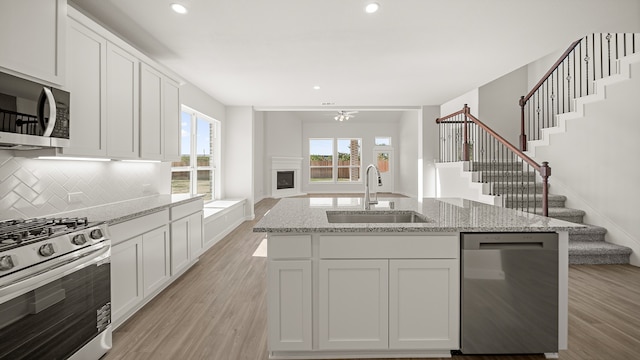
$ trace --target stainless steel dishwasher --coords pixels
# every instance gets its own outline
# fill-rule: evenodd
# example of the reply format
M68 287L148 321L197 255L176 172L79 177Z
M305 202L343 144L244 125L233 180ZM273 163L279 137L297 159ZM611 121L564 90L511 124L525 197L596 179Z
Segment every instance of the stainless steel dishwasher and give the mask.
M463 233L461 237L462 260L461 267L461 351L464 354L507 354L558 353L558 235L554 233Z

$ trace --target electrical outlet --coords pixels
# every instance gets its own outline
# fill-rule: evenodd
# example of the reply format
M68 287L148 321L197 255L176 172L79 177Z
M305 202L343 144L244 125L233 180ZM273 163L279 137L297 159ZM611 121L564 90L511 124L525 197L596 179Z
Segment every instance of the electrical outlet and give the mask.
M142 184L142 191L145 195L146 194L151 192L151 184Z
M67 199L68 203L76 203L81 202L82 196L83 196L83 192L71 192L67 194Z

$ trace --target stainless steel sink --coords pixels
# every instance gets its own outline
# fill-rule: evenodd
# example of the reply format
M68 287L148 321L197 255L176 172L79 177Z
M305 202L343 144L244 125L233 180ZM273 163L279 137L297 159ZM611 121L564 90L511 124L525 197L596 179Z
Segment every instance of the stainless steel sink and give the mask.
M396 211L392 212L386 211L381 211L377 212L373 211L354 211L350 212L342 211L327 211L327 218L329 223L425 223L430 221L420 214L413 211Z

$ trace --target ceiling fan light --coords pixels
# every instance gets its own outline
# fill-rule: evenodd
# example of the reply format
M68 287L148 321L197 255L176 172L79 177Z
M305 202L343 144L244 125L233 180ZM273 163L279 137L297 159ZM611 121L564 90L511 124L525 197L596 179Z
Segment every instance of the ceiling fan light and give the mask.
M374 13L378 11L380 6L378 3L374 2L373 2L366 5L365 10L366 13L370 14Z

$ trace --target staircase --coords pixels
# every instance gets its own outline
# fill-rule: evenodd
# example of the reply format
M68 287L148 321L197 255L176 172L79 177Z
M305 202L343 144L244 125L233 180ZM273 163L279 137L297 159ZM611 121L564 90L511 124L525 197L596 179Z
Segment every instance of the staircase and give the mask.
M474 178L478 181L486 184L485 188L490 195L498 196L501 200L504 207L521 209L525 206L533 206L535 198L535 208L530 208L529 212L540 214L542 205L541 183L535 181L535 173L531 171L524 171L517 163L485 162L470 162L470 170L479 173ZM587 224L587 227L569 231L569 264L628 264L632 252L630 248L609 243L605 241L606 228ZM583 224L584 211L565 207L566 196L549 193L548 200L548 216L556 219ZM482 176L479 172L490 167L492 171Z
M591 34L573 42L528 94L520 98L521 115L519 149L471 114L467 104L462 110L435 120L439 127L439 167L448 181L440 181L439 192L453 196L458 193L480 201L576 223L583 224L585 211L565 207L566 197L559 194L551 194L549 178L552 172L548 162L536 162L536 147L541 153L540 159L551 158L563 164L559 172L570 178L588 178L599 167L584 160L589 158L576 151L581 146L594 146L593 136L584 137L584 141L576 141L576 136L563 138L574 140L563 147L550 147L550 135L567 132L567 121L587 117L584 108L586 104L604 100L608 85L631 79L631 63L640 64L640 34L626 33ZM628 264L634 249L606 242L607 229L585 223L586 227L569 231L569 263L574 264ZM602 119L599 124L612 124L600 130L609 141L615 137L615 125L602 110L598 115ZM625 236L624 230L616 228L616 236L623 236L625 244L630 244L635 240ZM636 129L633 116L623 116L629 129ZM566 175L574 161L578 163L576 176ZM607 222L606 215L595 214L594 220ZM621 150L622 156L636 154L635 150L625 152ZM592 148L602 154L608 154L612 147L602 151ZM627 141L620 144L622 150L632 136L626 136ZM629 109L628 101L619 108ZM557 187L570 191L558 182ZM583 129L597 129L592 125ZM562 152L550 152L559 148ZM585 186L580 189L585 194ZM470 179L461 182L457 179ZM626 180L625 185L633 184ZM633 131L624 134L632 135Z

